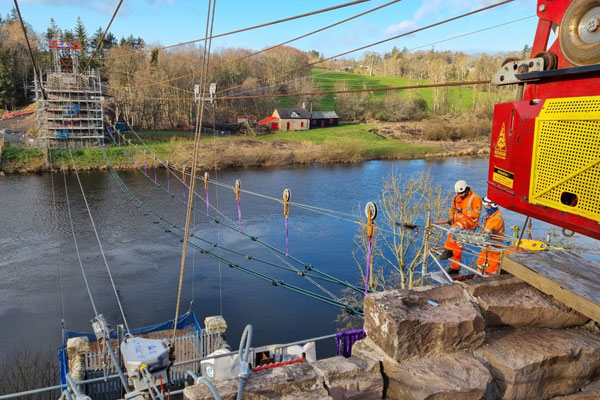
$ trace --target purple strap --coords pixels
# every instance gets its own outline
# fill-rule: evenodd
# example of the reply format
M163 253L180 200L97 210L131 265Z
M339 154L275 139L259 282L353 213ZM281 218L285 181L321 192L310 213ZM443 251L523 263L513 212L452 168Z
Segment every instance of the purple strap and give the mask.
M336 333L336 356L342 355L346 358L349 358L351 356L353 346L356 341L366 338L366 332L362 329L349 330L351 331L340 332Z
M158 167L156 165L154 168L154 178L156 184L157 182L157 171Z
M144 160L144 172L146 176L147 174L147 160Z
M285 220L285 227L286 245L286 256L289 256L289 249L288 232L288 219L286 215Z
M371 246L372 242L370 237L369 240L368 244L367 261L366 271L365 282L365 288L364 295L366 296L368 293L369 278L370 274L371 254Z
M167 191L170 192L170 174L168 166L167 169Z
M209 199L209 193L208 189L205 190L206 194L206 215L209 216L209 206L210 208Z
M241 207L239 199L237 202L238 217L239 225L239 231L242 232L241 221Z

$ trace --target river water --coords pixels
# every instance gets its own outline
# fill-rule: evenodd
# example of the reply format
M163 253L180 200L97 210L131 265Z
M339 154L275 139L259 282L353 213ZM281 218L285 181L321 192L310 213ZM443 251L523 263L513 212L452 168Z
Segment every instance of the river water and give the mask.
M47 174L8 175L0 181L0 336L3 345L0 356L21 344L40 349L55 349L60 345L61 318L68 329L89 331L94 314L78 263L67 212L63 174ZM79 175L130 326L137 327L174 318L182 244L145 217L130 204L110 173L103 172L84 172ZM205 316L223 314L229 325L229 337L234 349L245 325L250 322L254 328L253 345L283 343L335 332L338 309L271 284L189 251L182 296L182 311L186 310L193 298L193 308L201 321ZM365 203L378 197L384 177L393 172L413 174L428 170L437 182L450 191L456 179L466 179L478 194L485 195L488 159L448 159L444 160L376 161L345 165L250 169L220 172L210 178L232 185L239 178L243 189L280 199L284 188L292 189L292 201L357 215L361 214ZM291 255L341 279L357 284L360 276L352 254L356 224L292 206L289 219L289 246ZM97 309L114 325L122 320L75 176L71 172L66 178L79 250ZM281 203L244 193L241 198L242 230L281 249L285 249L284 222ZM180 227L184 227L185 211L181 185L171 177L171 191L176 199L155 186L137 171L123 171L118 173L134 194L147 205ZM194 235L218 242L241 253L263 257L280 264L281 260L263 247L234 231L218 225L197 213L193 226ZM219 253L253 270L322 294L315 286L294 274L223 253ZM210 202L237 225L238 213L232 189L213 186L210 190ZM506 212L507 224L522 223L524 217ZM340 295L340 287L323 284L336 295ZM165 171L159 171L158 180L166 185ZM197 190L204 192L201 183Z

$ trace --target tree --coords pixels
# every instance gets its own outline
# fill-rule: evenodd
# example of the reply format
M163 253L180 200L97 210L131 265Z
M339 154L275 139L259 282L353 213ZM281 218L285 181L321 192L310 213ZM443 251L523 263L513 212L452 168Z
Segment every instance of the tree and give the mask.
M446 210L446 205L449 201L449 194L444 193L440 185L434 184L432 177L426 172L413 175L406 175L396 172L383 178L383 186L380 195L376 201L378 212L375 222L375 232L371 245L371 262L369 278L369 289L379 291L397 289L405 289L423 285L429 283L423 276L429 269L431 259L424 256L427 250L432 248L443 238L443 232L426 229L420 229L416 232L405 226L425 226L428 217L433 221L439 220ZM354 236L355 249L353 255L361 274L363 288L366 281L366 266L368 247L368 240L366 234L366 218L363 219ZM357 306L362 306L363 294L350 290L344 290L344 302ZM357 328L358 319L343 312L336 319L348 328Z
M81 57L82 61L87 58L88 52L88 46L89 44L87 31L82 20L78 15L77 19L76 26L74 31L75 39L81 43Z
M58 40L62 38L62 30L58 26L53 18L50 19L50 24L46 31L45 37L48 41L53 40Z

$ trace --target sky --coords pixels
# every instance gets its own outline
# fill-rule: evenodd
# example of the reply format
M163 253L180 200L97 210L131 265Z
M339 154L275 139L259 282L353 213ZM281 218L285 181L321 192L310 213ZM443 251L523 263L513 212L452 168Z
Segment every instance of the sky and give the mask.
M535 0L515 0L514 2L430 29L390 41L368 49L380 52L389 51L393 48L452 50L473 54L485 52L490 53L518 50L532 43L537 23ZM304 51L315 50L329 57L498 2L491 0L403 0L374 12L289 44ZM140 36L149 44L169 45L203 37L206 23L207 0L124 0L110 30L118 38L131 35ZM217 0L214 27L215 35L345 3L350 0L260 0L256 1L238 0ZM79 15L90 34L99 27L106 28L119 0L18 0L24 19L39 33L44 32L53 18L62 29L73 29ZM212 46L217 49L236 47L257 50L277 44L384 4L391 0L371 0L366 2L332 11L246 32L215 39ZM13 0L0 0L0 13L5 16L13 6ZM528 19L474 34L469 33L523 18ZM437 42L466 34L463 38ZM361 51L347 56L360 57Z

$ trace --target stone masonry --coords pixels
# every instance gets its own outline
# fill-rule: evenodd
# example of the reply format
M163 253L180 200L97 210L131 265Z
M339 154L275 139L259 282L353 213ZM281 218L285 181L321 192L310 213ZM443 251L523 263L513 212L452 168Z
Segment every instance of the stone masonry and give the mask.
M253 373L247 380L243 399L330 399L339 400L362 399L435 400L493 400L500 399L523 400L600 400L600 331L596 324L514 277L504 275L499 277L435 287L390 291L367 295L364 305L367 338L355 344L352 358L335 357L310 363L294 364ZM184 389L185 400L213 399L206 387L195 385ZM234 399L237 392L237 380L219 382L216 386L223 399Z

